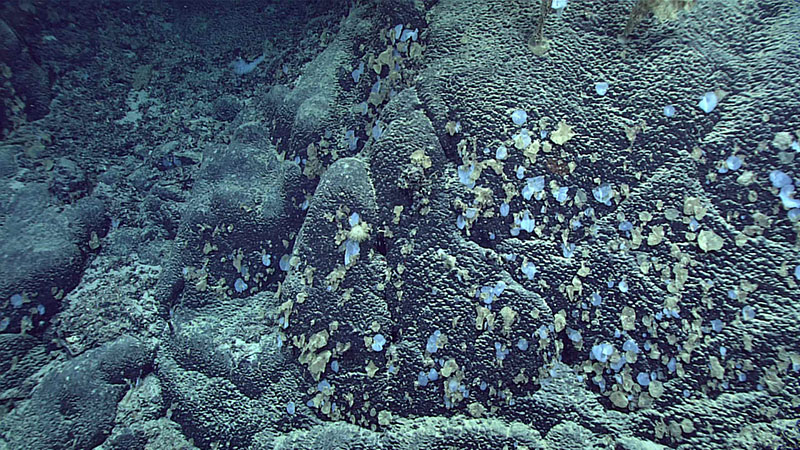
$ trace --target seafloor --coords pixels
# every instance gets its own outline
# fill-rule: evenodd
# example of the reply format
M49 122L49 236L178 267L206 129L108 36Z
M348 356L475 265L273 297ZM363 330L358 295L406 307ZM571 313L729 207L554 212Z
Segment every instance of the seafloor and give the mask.
M472 0L258 1L6 0L0 11L0 450L33 449L798 449L800 442L800 196L800 4L795 0Z

